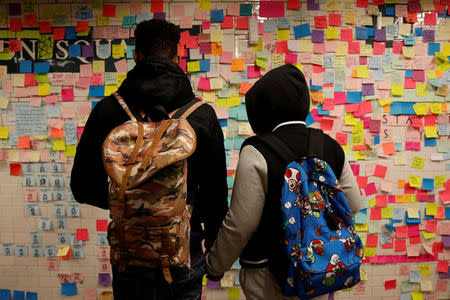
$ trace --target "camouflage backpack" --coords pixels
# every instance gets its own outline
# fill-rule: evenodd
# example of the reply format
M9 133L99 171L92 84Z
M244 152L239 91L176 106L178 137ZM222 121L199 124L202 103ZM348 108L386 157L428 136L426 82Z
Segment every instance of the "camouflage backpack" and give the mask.
M119 94L114 92L114 96L129 116L130 120L118 126L111 131L103 143L103 160L105 169L109 177L109 204L112 218L108 230L108 238L111 248L111 263L123 271L127 265L154 268L162 268L165 279L170 283L172 282L169 267L181 267L190 265L189 245L190 241L190 206L186 204L187 159L196 149L196 134L185 118L204 102L194 99L178 110L169 114L170 118L157 122L148 122L138 121Z

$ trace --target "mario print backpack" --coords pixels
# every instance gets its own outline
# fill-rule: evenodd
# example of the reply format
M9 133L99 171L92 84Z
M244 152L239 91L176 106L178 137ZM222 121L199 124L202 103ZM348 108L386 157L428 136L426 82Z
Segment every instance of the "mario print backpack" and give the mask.
M161 268L167 283L173 283L169 267L190 266L189 246L190 240L190 205L186 205L187 189L187 158L192 155L196 147L196 133L185 118L204 102L194 99L170 115L167 119L156 122L137 120L118 93L112 94L129 116L130 120L118 126L111 131L103 143L103 159L105 170L109 177L109 203L112 220L108 229L108 238L111 249L111 263L121 271L127 266Z
M262 139L270 148L288 163L285 172L281 198L282 226L284 235L285 255L289 262L289 266L284 294L288 296L299 296L302 300L354 286L360 281L360 274L359 270L363 255L363 244L355 231L349 206L332 169L326 162L318 158L323 150L323 140L324 136L321 130L308 128L308 156L297 161L289 161L288 158L297 157L282 141L272 134L266 136Z

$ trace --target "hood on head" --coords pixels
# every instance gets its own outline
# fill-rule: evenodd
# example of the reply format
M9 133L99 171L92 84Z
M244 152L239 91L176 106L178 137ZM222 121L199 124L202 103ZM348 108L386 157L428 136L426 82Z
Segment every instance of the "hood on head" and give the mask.
M127 77L122 84L118 91L131 107L143 109L147 113L151 112L155 106L161 106L169 113L190 101L194 96L189 80L187 76L180 67L171 60L167 58L155 56L150 56L145 58L143 62L138 62L134 68L127 73Z
M278 124L289 121L304 121L309 111L310 102L309 89L305 78L302 72L296 67L290 64L287 64L270 71L255 83L245 96L248 119L253 131L258 134L272 131Z

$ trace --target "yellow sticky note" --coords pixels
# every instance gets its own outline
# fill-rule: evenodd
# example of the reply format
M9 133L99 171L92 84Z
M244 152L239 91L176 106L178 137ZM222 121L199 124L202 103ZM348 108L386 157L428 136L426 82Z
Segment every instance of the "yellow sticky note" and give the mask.
M437 211L437 207L438 207L436 203L427 203L426 206L426 215L436 216L438 212Z
M437 130L436 126L424 126L424 129L426 137L429 138L437 137L438 136L437 134Z
M261 51L263 48L263 44L262 39L263 38L259 37L259 43L256 45L252 46L252 49L255 51Z
M277 40L280 41L289 40L289 37L290 29L277 29Z
M97 17L97 26L108 26L110 22L110 21L109 17L105 17L101 14L99 14L95 17Z
M65 157L75 157L76 149L76 145L66 145L66 147L64 153Z
M206 102L213 102L213 104L216 100L216 92L214 91L210 92L206 91L203 91L202 96L202 100Z
M432 291L432 282L428 280L426 281L421 281L420 286L421 291L428 292Z
M404 94L403 85L401 84L391 84L391 91L394 97L395 96L403 96Z
M431 275L431 272L429 264L424 264L426 265L420 265L418 268L421 273L421 276L426 276Z
M105 89L104 96L108 96L115 92L116 90L117 92L118 86L114 85L105 85Z
M427 114L428 109L428 105L425 103L418 103L413 105L413 108L417 116L418 115L423 115Z
M63 139L56 139L54 140L53 141L53 145L52 150L57 151L65 151L66 149L65 140Z
M117 58L121 58L125 56L125 48L123 44L113 44L112 47L112 57Z
M430 103L430 109L431 113L436 114L441 114L442 112L442 104L440 103Z
M422 231L422 232L424 239L428 240L436 237L436 233L424 231Z
M376 247L365 247L364 249L364 253L366 257L375 257L376 255Z
M357 66L357 77L360 78L368 78L369 76L369 66L367 65L363 65L361 66Z
M424 163L425 162L425 158L417 156L414 156L413 161L411 167L417 169L423 169Z
M418 207L408 207L407 209L408 217L411 218L420 218L419 211Z
M240 299L240 288L228 288L228 299Z
M92 62L92 72L95 73L104 73L105 71L105 61L101 60L96 60Z
M376 206L376 202L375 198L371 198L373 199L369 199L368 202L369 207L372 208Z
M443 187L445 182L446 182L446 176L444 175L437 175L439 176L434 176L434 180L435 188L439 188Z
M211 42L223 43L223 34L222 30L215 30L211 29L210 32L210 38Z
M423 293L420 291L411 291L411 294L412 300L423 300Z
M59 246L58 249L57 256L66 256L68 253L70 249L70 246L66 245L62 245L64 246Z
M431 70L433 71L428 71L428 79L433 79L437 78L435 70Z
M119 74L115 75L117 76L117 85L120 86L126 78L126 74Z
M199 7L200 10L202 11L206 10L210 10L212 8L211 3L211 1L209 0L197 0Z
M216 107L227 107L228 102L228 98L220 98L216 99Z
M302 52L311 53L313 50L313 45L311 40L300 40L300 51Z
M31 150L30 152L29 161L32 162L39 162L40 160L40 151L38 150Z
M346 125L350 125L351 126L356 125L356 121L357 121L355 117L351 114L347 114L349 115L345 115L344 120L345 118L345 123Z
M347 56L348 54L348 45L345 43L340 43L337 45L336 56Z
M45 96L50 95L50 84L48 83L42 83L38 84L38 95L41 96Z
M415 54L414 53L414 48L412 47L408 47L404 46L403 48L402 46L403 55L408 58L414 58Z
M0 99L0 108L3 109L7 109L9 101L9 99L10 98L6 97L1 96Z
M428 94L428 84L423 84L417 83L416 86L416 96L427 96Z
M260 67L264 69L267 67L267 60L265 59L259 58L255 58L255 64Z
M328 27L330 28L326 28L325 31L326 39L328 40L339 39L339 32L338 27Z
M384 219L388 219L393 218L393 207L384 207L381 209L382 213L382 218Z
M202 281L202 285L205 286L207 285L207 280L206 275L207 274L203 275Z
M232 95L230 98L227 98L227 104L228 108L231 107L235 106L239 106L241 104L239 96Z
M200 70L200 62L198 61L189 61L191 62L187 62L187 71L188 73L199 72Z
M345 19L344 17L345 23L346 24L352 25L356 24L357 18L356 13L345 13Z
M19 154L18 150L8 150L8 161L13 162L18 162L19 160Z
M364 281L367 281L368 277L368 273L367 268L363 267L361 267L360 270L360 279Z
M416 175L409 175L409 185L412 187L420 188L421 186L421 177Z
M0 127L0 139L7 139L9 136L9 127Z
M443 48L442 52L447 56L450 56L450 43L445 43L443 44Z
M366 56L368 57L373 55L373 50L372 45L368 44L362 44L360 47L360 56Z
M367 232L368 230L368 225L367 223L365 224L354 224L355 226L355 230L359 232Z

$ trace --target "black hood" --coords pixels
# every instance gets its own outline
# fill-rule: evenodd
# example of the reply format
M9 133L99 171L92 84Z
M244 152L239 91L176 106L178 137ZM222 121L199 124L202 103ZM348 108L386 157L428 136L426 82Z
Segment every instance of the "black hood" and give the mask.
M304 121L309 111L310 101L309 91L306 80L302 72L297 68L291 64L287 64L270 71L255 83L245 96L248 119L253 131L258 134L272 131L278 124L288 121Z
M118 90L118 91L132 110L142 109L152 117L155 107L162 106L165 110L168 113L182 106L193 99L194 95L189 80L187 76L179 66L171 60L167 58L155 56L148 56L142 62L138 62L132 70L128 72L126 78Z

